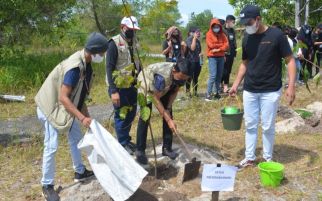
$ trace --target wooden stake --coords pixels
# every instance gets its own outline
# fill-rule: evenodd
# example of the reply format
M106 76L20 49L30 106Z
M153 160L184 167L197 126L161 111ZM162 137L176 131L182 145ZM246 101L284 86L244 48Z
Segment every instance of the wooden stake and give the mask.
M219 191L214 191L213 190L212 195L211 201L219 201ZM217 167L221 167L221 164L219 163L218 162Z

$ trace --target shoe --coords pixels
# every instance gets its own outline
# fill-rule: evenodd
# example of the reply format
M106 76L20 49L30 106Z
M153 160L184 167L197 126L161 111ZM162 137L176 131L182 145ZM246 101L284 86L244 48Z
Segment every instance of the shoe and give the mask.
M141 164L143 165L147 165L148 164L148 160L144 151L136 151L136 161Z
M136 144L134 144L134 143L130 141L128 144L128 145L131 149L134 153L136 149Z
M60 199L59 195L58 194L54 189L54 185L45 185L43 186L42 187L42 193L45 198L46 201L59 201Z
M299 80L298 82L297 80L297 84L300 86L304 85L305 83L303 81Z
M136 145L134 143L130 142L128 144L124 145L122 145L127 152L131 155L134 155L136 149Z
M238 166L237 166L239 170L245 168L249 166L254 166L254 161L252 160L245 159L241 161Z
M92 171L88 171L90 170L85 169L84 173L82 174L75 172L74 182L81 182L86 180L94 175L94 172Z
M205 100L206 101L208 102L213 100L211 96L210 95L206 95Z
M216 99L218 100L222 97L218 94L220 93L216 93L214 97L214 99Z
M170 159L175 160L178 155L177 153L170 149L164 148L162 150L162 155L164 156L168 156Z

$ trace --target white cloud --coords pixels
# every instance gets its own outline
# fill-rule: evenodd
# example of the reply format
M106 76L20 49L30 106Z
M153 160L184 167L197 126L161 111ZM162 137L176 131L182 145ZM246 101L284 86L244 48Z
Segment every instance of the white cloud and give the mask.
M184 13L181 13L181 19L178 21L182 22L182 25L185 26L186 26L189 20L189 15Z

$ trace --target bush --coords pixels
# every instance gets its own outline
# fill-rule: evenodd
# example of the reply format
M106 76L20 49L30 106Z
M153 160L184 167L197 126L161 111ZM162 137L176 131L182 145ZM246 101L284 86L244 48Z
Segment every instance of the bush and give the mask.
M51 52L34 54L26 54L24 51L8 50L8 48L2 48L0 51L1 58L2 56L0 67L0 93L19 93L35 88L39 88L47 76L54 67L61 61L69 56L69 53L64 52L64 53Z

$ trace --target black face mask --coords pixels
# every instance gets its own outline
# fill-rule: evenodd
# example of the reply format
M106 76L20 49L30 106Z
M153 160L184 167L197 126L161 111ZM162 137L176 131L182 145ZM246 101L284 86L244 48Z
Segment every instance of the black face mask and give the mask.
M182 86L187 82L184 80L177 80L173 79L173 84L180 87Z
M179 40L179 35L173 35L173 37L172 35L173 39L177 40L178 42Z
M128 39L132 39L134 36L134 30L126 30L125 33L124 32L126 38Z

